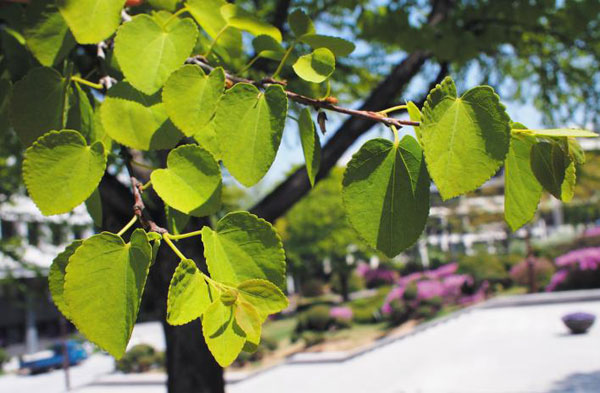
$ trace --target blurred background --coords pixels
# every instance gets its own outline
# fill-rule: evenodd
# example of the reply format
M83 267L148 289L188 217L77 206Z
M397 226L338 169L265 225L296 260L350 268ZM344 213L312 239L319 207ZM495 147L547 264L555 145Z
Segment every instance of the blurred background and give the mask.
M600 306L600 141L581 140L587 162L578 169L574 201L565 205L545 193L533 222L513 233L504 221L504 180L502 170L477 191L443 203L434 187L428 227L416 244L392 260L367 247L347 223L341 202L341 180L345 165L366 139L388 134L382 126L362 125L332 112L322 141L325 167L316 186L300 198L290 197L293 180L305 175L296 122L288 124L276 162L266 178L248 190L227 177L221 214L238 209L249 209L273 221L282 238L287 255L289 308L266 323L258 352L242 355L225 373L227 392L367 392L600 392L600 328L592 324ZM288 34L285 20L291 9L302 8L315 20L319 31L352 40L358 46L354 54L340 60L332 81L332 92L344 106L381 110L380 103L422 102L432 85L451 74L461 92L477 84L489 84L499 92L512 118L531 128L559 125L598 130L600 90L600 3L596 0L375 0L249 0L235 2L259 15ZM166 392L167 346L163 328L165 300L151 279L127 354L118 363L88 342L58 313L49 296L47 277L52 259L74 239L85 238L100 230L83 205L68 215L43 217L25 193L20 172L22 147L8 126L0 130L0 294L0 392L59 392L68 389L85 392ZM275 64L260 59L249 76L259 78L273 71ZM290 90L311 94L320 93L316 85L290 80ZM72 60L84 64L96 49L83 47L72 54ZM0 10L0 41L3 46L15 44L2 21L2 6ZM1 58L2 65L18 75L21 66L10 58ZM115 163L109 176L123 182L123 167ZM284 201L284 209L272 209L274 199Z

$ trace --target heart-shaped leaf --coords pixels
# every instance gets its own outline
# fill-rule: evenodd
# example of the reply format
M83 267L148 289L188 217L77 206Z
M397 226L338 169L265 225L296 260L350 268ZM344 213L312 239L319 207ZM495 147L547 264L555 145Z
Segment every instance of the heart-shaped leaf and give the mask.
M171 73L181 66L190 54L195 45L198 33L196 26L190 18L178 19L162 25L154 18L145 14L136 15L130 22L124 24L118 29L115 41L115 55L123 73L131 85L146 94L150 95L160 90L169 77Z
M217 211L220 205L221 187L222 183L219 165L208 151L196 145L185 145L172 150L169 154L167 160L167 169L159 169L152 172L151 179L154 190L168 205L184 213L199 217L208 215Z
M303 79L310 82L320 83L326 80L335 71L335 56L328 48L317 48L312 53L299 57L293 67L295 73Z
M388 140L379 138L368 141L351 159L344 174L343 183L343 197L344 205L349 221L362 238L370 245L392 258L416 242L424 229L429 212L429 195L430 179L424 162L422 149L415 139L407 135L396 146Z
M314 186L316 176L319 170L321 157L321 150L320 141L313 121L310 115L310 111L308 108L304 108L300 113L298 124L307 172L311 186Z
M162 95L166 110L173 123L187 136L192 136L202 132L215 114L219 101L225 90L225 75L222 68L215 69L207 76L200 67L193 65L186 65L171 74L164 87Z
M205 280L192 260L187 259L181 261L175 271L172 277L169 288L167 304L167 322L172 325L180 325L185 324L200 317L213 302L216 292L211 291Z
M126 0L57 0L57 4L62 15L76 39L80 44L95 44L111 36L121 22L121 11L123 8Z
M215 127L223 161L229 171L236 179L246 186L251 186L258 182L268 171L274 160L280 144L287 113L287 97L282 87L278 85L270 85L262 94L255 86L244 83L239 83L226 92L217 109L215 120Z
M49 270L48 277L49 289L54 303L62 314L69 319L69 312L63 296L66 269L69 259L80 245L82 244L83 240L76 240L67 246L65 250L56 256L51 265Z
M355 49L355 45L351 42L341 38L330 36L315 34L307 34L300 37L300 41L307 44L314 49L322 48L326 48L330 50L335 56L341 57L350 55Z
M225 305L223 301L219 298L212 303L207 309L203 315L202 324L204 337L207 344L216 361L223 367L229 366L237 357L241 351L246 340L246 334L235 320L234 313L234 307L231 305Z
M234 212L226 215L218 222L215 231L208 227L202 228L202 239L204 246L204 252L211 277L220 282L236 284L251 279L266 279L283 289L285 281L285 256L281 241L277 233L269 223L247 212Z
M69 259L66 271L64 290L64 298L68 308L71 320L83 335L118 359L124 354L137 317L142 296L152 257L152 249L145 232L141 229L135 229L129 243L125 243L121 237L107 232L92 236L84 241Z
M74 47L76 43L68 27L55 4L46 0L35 0L26 8L25 15L25 20L23 32L27 46L39 62L45 66L51 66L62 60L70 51Z
M14 85L9 110L11 122L20 140L25 146L29 146L38 138L51 130L61 129L63 125L63 114L68 83L55 69L43 67L30 70L28 74Z
M530 163L532 171L539 182L545 189L558 199L568 198L569 191L567 187L567 195L563 195L563 184L566 178L571 183L574 177L574 172L567 174L567 169L571 166L572 161L569 155L563 149L557 141L550 140L546 141L542 141L536 144L531 148Z
M181 138L181 134L169 119L159 93L147 96L135 89L128 82L120 82L109 90L104 101L101 106L100 113L104 131L113 139L122 144L136 149L147 150L169 149L175 146Z
M314 25L311 19L300 9L295 9L292 13L288 15L288 23L295 37L299 38L305 35L311 34L315 34L316 32Z
M102 143L98 142L88 146L80 133L70 130L64 130L59 132L54 131L47 133L26 150L24 158L23 169L24 182L31 197L40 210L45 215L54 215L68 212L86 200L97 187L104 173L107 161Z
M459 98L454 95L455 91L453 82L448 77L442 85L438 85L429 95L423 108L422 120L420 127L428 170L444 200L448 199L473 190L480 186L495 174L504 161L509 148L510 136L510 119L494 90L488 86L478 86L468 91Z
M504 210L505 220L514 232L533 218L542 194L542 186L538 181L532 171L530 163L530 159L532 147L536 144L536 138L528 135L513 134L511 137L510 148L506 159L504 176L505 180L505 193Z

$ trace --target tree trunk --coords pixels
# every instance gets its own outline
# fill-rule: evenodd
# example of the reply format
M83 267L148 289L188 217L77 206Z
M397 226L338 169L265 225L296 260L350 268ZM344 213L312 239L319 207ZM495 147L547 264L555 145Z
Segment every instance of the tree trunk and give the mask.
M340 282L341 292L342 298L344 302L348 302L349 300L349 278L350 272L344 270L338 273Z

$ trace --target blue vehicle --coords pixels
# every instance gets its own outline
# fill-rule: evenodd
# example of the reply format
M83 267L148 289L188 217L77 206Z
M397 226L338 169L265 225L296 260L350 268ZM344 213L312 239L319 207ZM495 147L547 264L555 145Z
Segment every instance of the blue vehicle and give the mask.
M41 373L53 369L63 367L63 347L61 343L53 345L49 350L33 353L35 354L23 355L20 359L20 369L28 369L31 374ZM80 363L88 357L87 353L80 343L70 340L66 342L69 365L76 365Z

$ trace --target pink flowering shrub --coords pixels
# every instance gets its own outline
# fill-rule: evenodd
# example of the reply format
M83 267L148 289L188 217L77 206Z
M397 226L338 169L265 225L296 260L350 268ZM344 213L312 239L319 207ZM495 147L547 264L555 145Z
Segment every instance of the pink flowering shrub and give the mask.
M363 277L367 288L373 288L385 285L390 285L394 283L398 278L398 274L396 271L388 269L383 267L379 267L374 269L365 263L357 265L356 271L359 275Z
M556 258L555 263L559 269L551 278L549 283L544 290L549 291L573 289L598 288L600 276L600 247L587 247L571 251Z
M381 310L393 323L400 323L413 315L424 316L435 313L443 304L466 304L483 299L489 286L487 282L473 295L466 296L463 292L463 288L474 286L474 279L468 274L456 274L458 263L444 265L437 269L421 272L412 273L397 280L396 285L388 294Z
M351 321L353 316L353 312L351 308L349 307L332 307L330 310L330 317L331 317L337 320L350 321Z
M540 258L535 258L533 261L533 272L537 288L544 288L550 281L555 269L551 262L546 259ZM525 286L529 285L529 266L527 260L523 260L523 261L513 266L510 271L510 277L517 284Z

